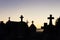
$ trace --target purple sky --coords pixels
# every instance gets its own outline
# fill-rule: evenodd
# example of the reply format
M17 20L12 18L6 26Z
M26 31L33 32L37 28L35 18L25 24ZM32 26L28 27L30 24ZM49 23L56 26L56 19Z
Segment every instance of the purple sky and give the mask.
M29 25L30 25L32 20L34 20L34 22L37 27L38 28L43 25L44 22L48 22L47 23L49 22L47 18L49 15L50 14L52 14L55 18L55 20L53 20L53 25L56 20L56 17L57 19L60 15L60 0L0 0L0 22L1 20L5 22L8 20L8 17L11 17L11 20L14 21L20 21L19 17L20 17L21 14L24 15L24 21L28 20L29 21Z

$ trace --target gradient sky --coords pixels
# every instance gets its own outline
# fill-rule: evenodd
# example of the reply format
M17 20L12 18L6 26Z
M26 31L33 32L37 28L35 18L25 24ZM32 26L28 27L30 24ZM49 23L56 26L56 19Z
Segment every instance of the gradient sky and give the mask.
M34 24L38 27L36 28L40 28L44 23L45 22L49 23L49 19L48 21L47 16L48 18L51 13L55 18L53 21L53 25L55 22L57 17L58 18L60 15L60 0L0 0L0 21L2 21L6 22L8 19L8 17L11 17L11 20L14 21L20 21L20 18L19 18L21 14L24 16L24 20L26 23L27 19L29 21L29 25L31 25L31 21L34 20Z

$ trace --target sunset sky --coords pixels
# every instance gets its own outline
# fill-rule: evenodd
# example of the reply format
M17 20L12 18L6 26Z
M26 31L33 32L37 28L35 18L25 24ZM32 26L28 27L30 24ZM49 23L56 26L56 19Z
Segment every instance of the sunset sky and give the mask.
M33 20L35 25L38 27L36 28L41 28L39 27L43 26L44 22L50 23L48 22L50 21L46 18L49 17L50 14L54 15L52 16L56 18L53 20L53 24L54 24L56 20L60 15L60 0L0 0L0 21L2 21L6 22L8 19L8 17L11 17L11 21L20 21L20 17L19 19L20 15L23 15L24 16L24 20L26 23L27 19L29 21L29 25L31 25L31 21Z

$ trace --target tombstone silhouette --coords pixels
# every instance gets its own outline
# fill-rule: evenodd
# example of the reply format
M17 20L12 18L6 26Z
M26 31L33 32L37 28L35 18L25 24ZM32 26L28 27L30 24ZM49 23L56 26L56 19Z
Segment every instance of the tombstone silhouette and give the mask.
M43 29L45 30L42 32L47 32L48 31L48 27L47 23L44 23L44 26L40 28Z
M53 28L54 25L52 23L52 19L54 19L54 16L53 18L51 13L49 18L48 16L49 21L49 25L46 24L48 23L44 23L44 26L41 28L44 29L45 32L49 32L53 30L54 26Z
M52 32L54 29L54 25L52 23L52 19L54 19L54 16L53 18L51 13L49 18L48 16L49 21L50 19L48 27L49 32Z
M32 25L31 23L29 30L30 28L30 32L36 32L36 27L33 23L35 22L33 21L32 20Z
M52 19L54 19L54 16L53 18L51 13L50 15L51 16L47 18L51 21L49 21L49 25L54 25L52 23Z

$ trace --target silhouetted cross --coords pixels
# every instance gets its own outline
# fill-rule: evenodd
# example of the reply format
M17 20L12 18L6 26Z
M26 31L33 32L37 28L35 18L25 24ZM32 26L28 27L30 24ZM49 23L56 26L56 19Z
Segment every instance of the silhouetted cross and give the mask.
M21 18L21 21L23 21L23 17L24 18L22 14L20 18Z
M54 17L52 17L51 13L49 18L48 16L48 19L50 19L49 25L52 25L52 19L54 19Z

